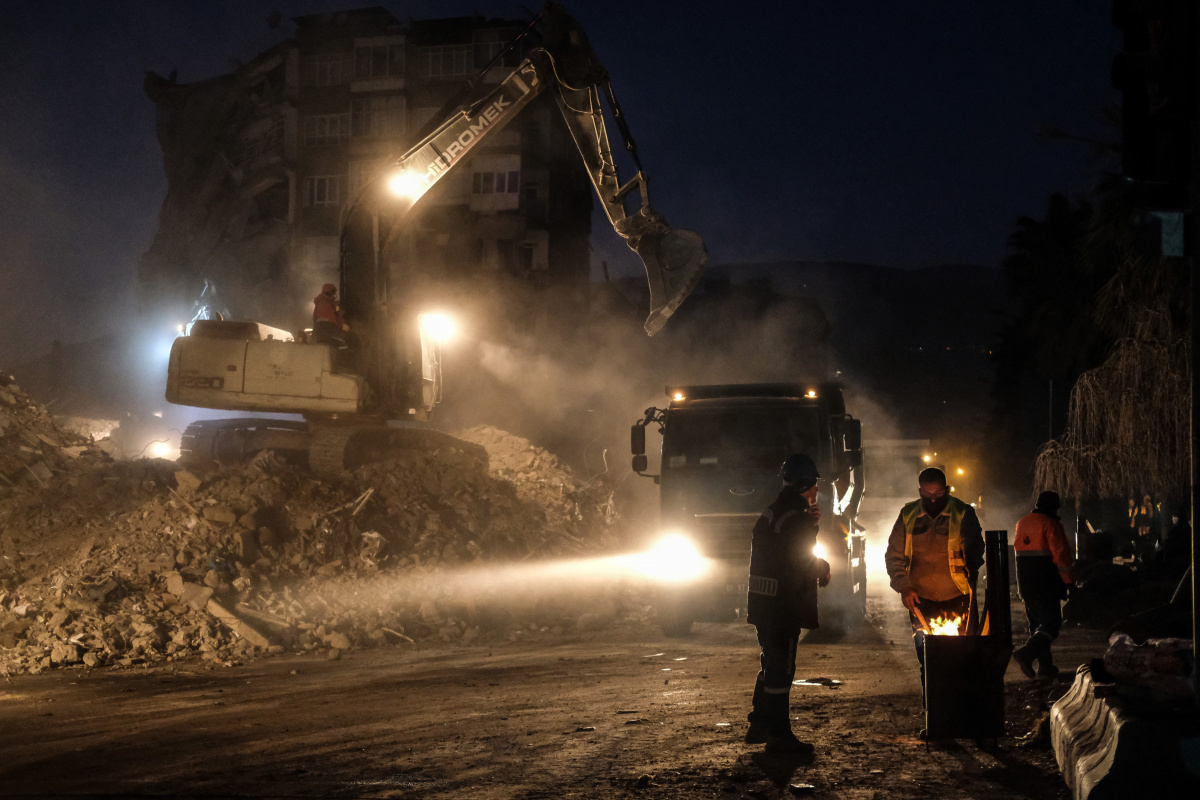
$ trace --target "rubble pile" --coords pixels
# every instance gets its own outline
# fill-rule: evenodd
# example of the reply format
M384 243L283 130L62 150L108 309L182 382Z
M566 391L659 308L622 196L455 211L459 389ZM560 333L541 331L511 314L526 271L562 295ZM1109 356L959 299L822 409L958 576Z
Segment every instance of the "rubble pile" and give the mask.
M566 596L512 572L513 568L601 554L615 546L619 525L608 491L580 483L552 455L498 429L481 427L459 434L486 446L491 464L461 450L406 451L389 460L361 467L340 483L324 482L267 451L241 467L203 470L160 460L113 462L96 451L85 469L51 470L41 484L23 482L0 499L0 673L36 672L60 666L125 666L199 657L226 664L250 654L316 651L334 659L347 649L437 637L450 640L523 635L532 630L588 628L644 610L634 589L617 580ZM6 455L13 437L27 441L24 424L53 425L31 411L16 424L10 421L1 439ZM95 445L76 445L80 464ZM48 439L67 435L50 429Z
M57 474L77 474L86 471L105 458L90 438L57 426L47 411L31 399L9 376L0 374L0 497L7 496L24 485L48 486Z

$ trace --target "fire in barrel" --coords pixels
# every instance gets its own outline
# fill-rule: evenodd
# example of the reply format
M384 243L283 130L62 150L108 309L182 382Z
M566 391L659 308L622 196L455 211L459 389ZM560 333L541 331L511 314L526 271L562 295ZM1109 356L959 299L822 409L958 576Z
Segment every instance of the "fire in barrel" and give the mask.
M970 616L937 617L928 621L918 618L926 632L924 639L926 706L926 727L930 739L998 739L1004 732L1004 708L1003 679L1012 651L1011 618L1006 531L986 531L985 536L985 567L987 576L984 608L979 629L972 625Z
M935 617L926 624L926 634L936 636L957 636L961 634L966 622L966 618L951 614L947 616L941 616Z

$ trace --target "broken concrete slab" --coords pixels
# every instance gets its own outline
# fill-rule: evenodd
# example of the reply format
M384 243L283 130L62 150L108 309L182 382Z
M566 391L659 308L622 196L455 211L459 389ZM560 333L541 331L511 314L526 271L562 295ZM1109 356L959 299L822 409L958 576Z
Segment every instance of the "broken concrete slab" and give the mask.
M174 473L174 477L176 482L179 493L185 497L191 497L200 487L202 482L195 474L187 470L179 470Z
M215 600L210 599L206 607L207 611L218 619L235 633L254 646L266 649L272 644L267 637Z
M179 596L181 601L195 610L205 610L215 591L211 587L203 586L188 582L184 586L182 592Z
M217 505L215 506L206 506L202 511L202 516L208 521L224 525L231 524L237 521L238 517L234 512L226 507Z

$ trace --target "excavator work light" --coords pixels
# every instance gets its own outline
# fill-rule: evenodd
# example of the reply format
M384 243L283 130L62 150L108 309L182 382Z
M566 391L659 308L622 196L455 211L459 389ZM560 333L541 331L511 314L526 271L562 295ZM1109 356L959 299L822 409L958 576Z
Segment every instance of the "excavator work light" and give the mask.
M674 392L672 395L672 399L676 401L683 401L685 398L685 394L682 392Z
M178 457L178 454L168 441L153 441L147 448L147 452L152 458L173 460Z
M457 335L458 327L455 321L450 317L441 313L428 313L419 315L418 319L421 329L439 343L446 343Z
M389 191L398 197L415 201L424 193L425 188L418 175L411 171L403 170L391 175L387 182Z

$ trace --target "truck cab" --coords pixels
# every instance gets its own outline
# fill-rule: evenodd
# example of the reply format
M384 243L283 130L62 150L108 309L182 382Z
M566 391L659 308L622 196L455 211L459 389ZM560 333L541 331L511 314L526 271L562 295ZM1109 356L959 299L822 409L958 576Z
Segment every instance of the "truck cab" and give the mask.
M657 604L659 618L667 635L686 634L695 620L722 620L736 616L744 606L753 525L783 486L777 472L787 455L801 451L814 459L820 473L818 504L822 510L817 554L829 561L834 579L821 597L821 618L834 628L865 611L866 574L865 535L856 518L864 484L860 422L846 413L841 387L832 383L813 383L713 385L666 387L671 400L665 409L650 408L631 431L634 472L654 479L659 484L661 532L677 547L692 548L700 559L694 575L679 574L680 556L663 551L664 566ZM660 474L646 475L645 428L652 423L662 432Z

